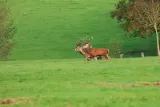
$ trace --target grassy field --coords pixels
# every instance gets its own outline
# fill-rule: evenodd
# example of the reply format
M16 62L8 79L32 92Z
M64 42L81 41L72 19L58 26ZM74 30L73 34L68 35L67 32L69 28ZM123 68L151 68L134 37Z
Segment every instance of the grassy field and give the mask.
M17 32L15 36L16 46L10 58L10 59L14 60L45 59L50 59L77 58L81 56L73 51L76 45L77 40L81 38L89 35L95 37L92 43L94 47L108 47L109 42L113 39L118 38L123 39L124 33L115 20L111 19L109 12L114 8L114 4L118 1L116 0L9 0L9 4L14 20L15 24L17 28ZM125 51L152 48L156 49L156 45L154 41L155 37L151 39L130 39L128 38L124 40L123 49ZM155 51L149 53L149 55L155 55Z
M114 7L117 0L9 0L9 5L17 28L17 32L15 36L16 46L11 56L9 61L0 61L0 107L69 107L158 107L160 104L160 84L159 80L160 74L160 65L159 67L160 58L156 57L135 58L117 59L113 59L109 61L104 60L98 61L91 61L85 64L80 54L74 51L77 40L88 35L94 37L93 43L93 47L108 47L109 43L112 39L119 39L124 41L122 49L124 51L137 50L141 50L150 48L155 50L155 38L146 39L132 38L124 38L124 33L115 20L111 19L109 13ZM145 53L145 55L155 55L156 51L151 51L153 52Z
M160 75L159 68L160 58L153 57L143 58L125 59L113 59L109 61L104 60L100 61L92 61L85 64L83 63L83 59L74 59L70 60L66 59L60 60L35 60L31 61L27 60L23 61L16 61L0 62L0 102L2 103L2 100L10 99L14 103L9 105L8 104L0 104L0 106L5 107L68 107L159 107L160 103L160 83L156 85L152 85L156 82L160 80Z

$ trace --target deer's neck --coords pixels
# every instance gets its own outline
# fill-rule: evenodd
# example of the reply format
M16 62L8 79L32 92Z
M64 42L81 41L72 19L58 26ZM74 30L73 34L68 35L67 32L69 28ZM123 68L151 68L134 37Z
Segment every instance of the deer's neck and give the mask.
M85 56L90 57L90 56L86 51L85 49L81 49L80 52L82 54Z

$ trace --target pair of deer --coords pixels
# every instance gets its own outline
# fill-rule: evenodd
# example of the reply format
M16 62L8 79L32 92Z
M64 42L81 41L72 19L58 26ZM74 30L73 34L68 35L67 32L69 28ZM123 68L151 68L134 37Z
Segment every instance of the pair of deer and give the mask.
M109 54L109 49L105 48L92 48L92 44L91 46L90 43L91 40L90 39L87 43L86 40L84 43L83 41L84 45L82 47L82 40L79 41L81 42L78 42L76 47L75 50L76 51L80 52L85 58L85 61L90 61L92 59L96 59L94 60L101 59L103 58L101 57L105 57L108 61L110 59Z

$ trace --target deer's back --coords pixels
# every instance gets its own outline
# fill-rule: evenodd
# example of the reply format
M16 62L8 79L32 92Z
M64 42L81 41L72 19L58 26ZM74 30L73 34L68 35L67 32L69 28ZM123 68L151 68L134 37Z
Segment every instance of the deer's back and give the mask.
M85 49L86 53L87 53L93 56L102 55L108 54L107 53L107 49L105 48L87 48L89 49Z

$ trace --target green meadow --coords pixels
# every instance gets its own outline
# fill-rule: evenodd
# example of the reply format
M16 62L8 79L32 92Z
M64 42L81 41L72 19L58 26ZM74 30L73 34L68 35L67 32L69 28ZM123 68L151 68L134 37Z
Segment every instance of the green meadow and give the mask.
M151 58L137 58L131 59L129 58L121 60L122 59L113 59L109 61L104 60L100 61L92 61L85 64L82 59L62 60L37 60L31 61L27 60L23 61L16 61L0 62L0 79L1 83L0 88L0 99L12 99L16 101L15 103L11 104L4 104L0 106L9 107L72 107L159 107L160 103L159 101L160 99L160 83L154 86L154 82L158 82L160 74L159 69L160 58L153 57L155 58L149 57ZM134 86L129 84L135 84Z
M17 32L14 38L16 45L8 61L0 61L0 107L159 107L160 103L160 65L160 57L153 57L156 53L156 44L154 36L146 39L134 38L126 38L124 31L120 27L115 20L110 17L110 11L114 9L114 4L119 0L9 0L9 5L15 24L17 28ZM141 58L140 53L136 54L137 58L127 58L119 59L113 58L110 60L106 60L90 61L84 64L84 57L74 50L77 42L81 38L83 38L87 36L93 36L93 41L91 42L94 47L108 47L110 42L114 39L122 40L124 42L122 46L122 51L153 49L154 50L144 54L148 57Z

